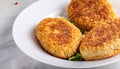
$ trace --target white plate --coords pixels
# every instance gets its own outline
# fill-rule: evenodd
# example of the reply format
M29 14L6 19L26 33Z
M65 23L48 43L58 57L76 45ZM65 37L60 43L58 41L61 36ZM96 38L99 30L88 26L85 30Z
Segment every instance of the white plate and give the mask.
M57 58L48 54L42 50L39 46L39 45L36 40L34 34L34 30L35 26L39 23L39 21L46 17L50 16L54 17L59 15L59 14L61 15L65 15L64 11L68 4L69 4L70 0L40 0L31 5L27 8L17 17L13 26L13 37L15 41L15 42L20 49L26 54L36 60L41 62L55 66L69 68L88 68L101 66L115 62L119 60L120 60L120 55L118 55L114 57L102 60L96 61L81 61L77 62L73 61L69 61ZM120 7L119 5L120 1L118 0L110 0L110 1L114 6L117 13L119 16L119 11ZM119 9L118 8L119 6Z

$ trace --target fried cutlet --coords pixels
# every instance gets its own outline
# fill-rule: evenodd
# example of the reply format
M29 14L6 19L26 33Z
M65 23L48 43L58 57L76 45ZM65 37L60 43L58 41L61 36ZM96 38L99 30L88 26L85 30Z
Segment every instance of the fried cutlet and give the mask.
M82 34L78 28L68 21L62 18L45 18L47 19L43 19L36 27L36 32L35 34L40 43L44 50L53 55L60 58L68 58L74 55L77 51L79 47L79 44L82 38Z
M88 30L88 31L97 25L101 24L102 22L106 22L106 23L117 17L113 9L113 8L109 2L109 0L71 0L71 1L67 9L67 12L70 19L74 22L75 22L76 25L80 28L84 30Z
M98 60L106 58L113 56L115 56L115 55L120 53L120 27L119 29L120 25L120 19L119 21L117 20L113 22L108 24L104 23L102 23L102 25L95 27L89 32L87 34L83 40L82 40L79 50L85 60ZM119 22L119 28L117 25Z

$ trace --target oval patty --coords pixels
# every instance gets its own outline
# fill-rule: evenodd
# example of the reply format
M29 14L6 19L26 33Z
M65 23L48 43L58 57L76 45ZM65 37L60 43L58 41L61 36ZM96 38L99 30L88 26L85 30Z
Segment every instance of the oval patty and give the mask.
M91 30L85 37L82 41L79 49L80 53L81 53L85 60L97 60L107 58L113 56L114 56L120 53L120 19L118 20L116 20L111 23L108 24L102 23L102 25L96 27Z
M111 21L111 20L116 18L116 14L114 12L112 7L109 2L109 0L71 0L71 1L67 9L67 11L68 15L73 22L75 22L78 27L84 30L89 30L96 26L97 25L101 24L103 22L107 22Z
M37 25L36 29L36 33L35 34L40 43L44 50L53 55L60 58L68 58L72 56L77 52L79 45L80 42L82 38L82 35L79 29L73 25L73 24L66 20L61 18L47 18L43 20Z

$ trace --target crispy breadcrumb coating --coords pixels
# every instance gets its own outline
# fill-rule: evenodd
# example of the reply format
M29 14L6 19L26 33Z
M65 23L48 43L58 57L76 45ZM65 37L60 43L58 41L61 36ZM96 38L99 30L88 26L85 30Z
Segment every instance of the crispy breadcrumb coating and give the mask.
M62 18L47 18L43 20L37 25L36 29L36 33L35 33L37 38L40 42L40 43L44 50L53 55L60 58L68 58L74 55L77 51L79 47L79 44L82 38L82 34L78 28L68 21Z
M116 15L114 11L113 10L113 9L108 0L71 0L71 2L68 7L67 10L68 15L72 21L74 21L78 27L84 30L89 30L96 26L97 25L101 24L103 22L107 22L111 21L111 20L116 18Z

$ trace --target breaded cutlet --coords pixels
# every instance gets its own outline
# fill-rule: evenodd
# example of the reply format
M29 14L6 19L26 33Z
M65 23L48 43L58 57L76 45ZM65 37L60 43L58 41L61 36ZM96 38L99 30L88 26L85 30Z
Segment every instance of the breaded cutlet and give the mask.
M89 32L87 34L83 40L82 40L79 50L85 60L98 60L114 56L120 53L120 20L114 20L116 21L111 21L113 22L108 24L104 23L102 25L95 27Z
M82 38L82 34L78 28L68 21L62 18L45 18L47 19L43 19L36 27L36 31L35 34L40 43L44 50L53 55L60 58L68 58L74 55L77 51L79 47L79 44Z
M102 24L100 23L106 22L106 23L117 17L114 11L112 6L109 2L109 0L71 0L71 1L67 9L67 12L70 19L74 22L75 22L76 25L80 28L84 30L87 30L88 31L97 25Z

